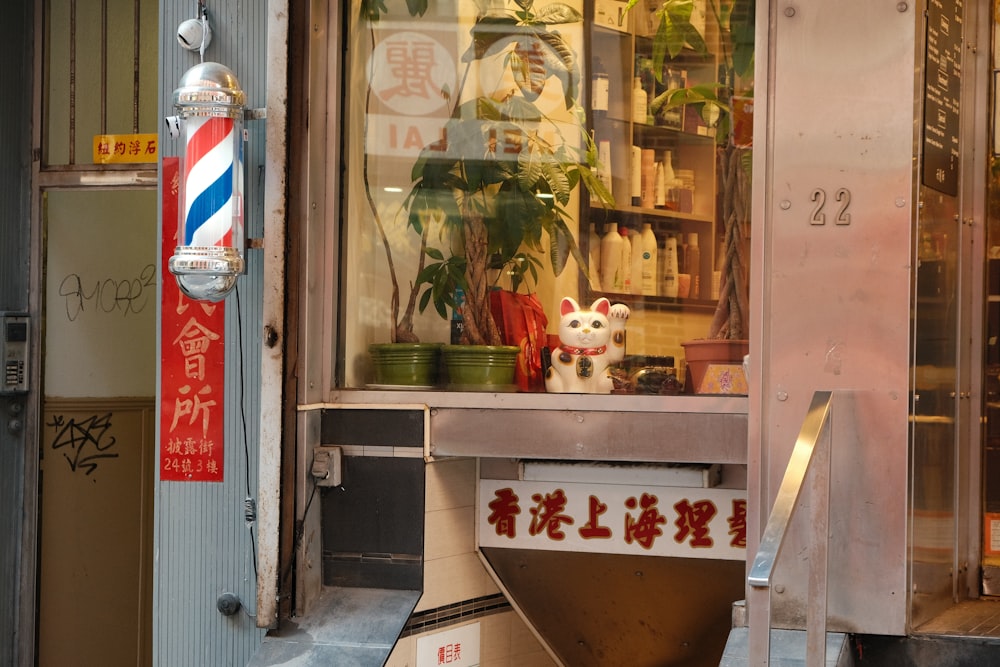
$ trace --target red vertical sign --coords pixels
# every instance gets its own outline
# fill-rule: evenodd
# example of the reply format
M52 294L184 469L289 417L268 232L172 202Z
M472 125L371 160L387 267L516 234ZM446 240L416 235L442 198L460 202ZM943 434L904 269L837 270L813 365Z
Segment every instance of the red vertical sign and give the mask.
M161 334L161 408L159 472L161 481L222 481L224 468L224 351L225 311L224 302L214 303L191 300L182 294L167 266L176 245L178 221L179 159L166 157L162 160L163 206Z

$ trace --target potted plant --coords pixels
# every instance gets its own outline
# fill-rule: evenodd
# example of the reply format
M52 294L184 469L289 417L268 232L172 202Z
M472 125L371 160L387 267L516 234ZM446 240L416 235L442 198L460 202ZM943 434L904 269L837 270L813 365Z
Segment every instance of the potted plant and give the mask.
M683 343L689 366L703 362L702 367L692 369L695 373L704 372L704 366L715 360L713 348L720 348L724 363L739 362L748 351L749 303L749 255L752 146L747 142L738 140L734 103L736 82L752 76L754 35L755 0L703 0L707 19L717 28L720 63L718 82L668 90L650 102L654 114L689 105L698 108L707 125L716 127L716 151L719 199L717 209L723 232L720 297L706 338ZM664 0L656 11L658 27L653 39L654 72L661 72L666 57L676 58L686 47L701 55L709 55L709 48L705 36L691 21L695 6L694 0ZM630 10L639 0L630 0L628 6ZM700 384L696 376L694 386Z
M462 88L479 86L479 90L459 90L441 140L425 147L412 167L413 184L406 203L414 229L420 229L419 218L428 211L437 211L444 221L441 248L425 247L428 261L417 277L423 290L419 305L422 312L430 304L444 318L450 309L460 308L464 326L461 342L476 346L501 346L504 342L491 305L491 293L501 274L509 277L512 291L525 281L537 279L539 269L546 267L559 276L572 256L584 272L587 265L577 245L568 208L574 189L581 183L601 200L610 203L613 197L590 169L596 164L596 150L585 128L584 112L578 102L580 73L574 50L555 26L582 21L579 11L557 1L536 9L533 0L518 0L514 6L495 6L478 16L472 28L472 41L462 59L465 64ZM494 77L484 86L483 71L492 67ZM539 254L547 254L547 263L539 259Z
M431 386L436 383L441 344L421 342L414 330L414 317L419 287L416 276L408 282L408 295L401 313L401 295L400 282L390 240L379 208L373 196L369 178L369 160L367 148L364 152L363 171L364 189L370 211L385 254L391 286L389 342L369 344L369 354L373 363L376 385ZM416 274L423 269L430 225L427 216L410 216L409 223L421 239ZM387 10L383 0L361 0L361 16L373 26ZM428 0L406 0L407 9L411 17L422 15L428 10ZM365 117L367 121L372 90L369 84L365 100ZM369 30L373 44L375 35ZM368 133L366 129L364 136L367 143Z

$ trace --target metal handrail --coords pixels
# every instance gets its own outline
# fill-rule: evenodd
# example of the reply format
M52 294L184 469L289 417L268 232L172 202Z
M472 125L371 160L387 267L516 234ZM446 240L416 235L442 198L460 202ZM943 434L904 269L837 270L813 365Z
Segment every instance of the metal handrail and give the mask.
M816 391L814 395L798 436L748 576L749 665L766 667L769 663L771 612L770 594L774 569L789 527L803 483L810 470L810 516L808 596L806 615L806 663L808 667L819 667L825 663L826 644L830 474L830 451L832 411L832 391Z

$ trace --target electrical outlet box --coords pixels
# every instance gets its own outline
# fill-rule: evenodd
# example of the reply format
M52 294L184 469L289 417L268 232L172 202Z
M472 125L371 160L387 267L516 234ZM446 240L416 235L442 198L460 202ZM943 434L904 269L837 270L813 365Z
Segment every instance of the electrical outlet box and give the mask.
M318 487L335 487L342 485L342 452L339 446L320 446L314 449L311 473Z

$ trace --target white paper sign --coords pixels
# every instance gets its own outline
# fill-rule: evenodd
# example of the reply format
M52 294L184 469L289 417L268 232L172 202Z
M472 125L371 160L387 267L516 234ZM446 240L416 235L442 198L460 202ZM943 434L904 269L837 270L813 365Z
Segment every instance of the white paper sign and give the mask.
M444 665L451 667L477 667L480 663L480 624L477 622L434 634L421 637L416 640L416 667L438 667Z
M738 560L746 560L746 491L736 489L666 487L480 479L478 518L480 546L567 551Z

